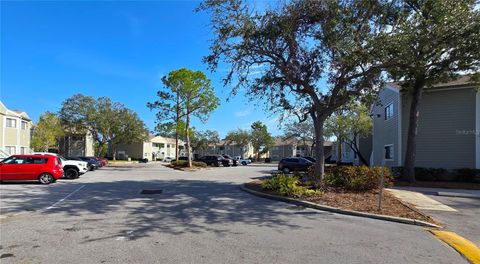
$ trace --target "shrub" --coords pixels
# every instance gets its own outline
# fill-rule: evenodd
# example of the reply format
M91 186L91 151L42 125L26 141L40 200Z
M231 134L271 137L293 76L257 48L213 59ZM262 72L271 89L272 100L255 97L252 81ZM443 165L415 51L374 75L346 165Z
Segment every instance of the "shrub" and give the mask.
M172 161L171 164L172 166L177 167L188 167L188 162L183 160L180 160L176 161ZM203 162L200 162L192 161L193 168L194 167L206 168L207 166L207 164Z
M176 161L171 161L171 165L177 167L187 167L188 165L186 161L182 161L182 160L177 161L175 160Z
M298 186L299 178L285 175L281 174L277 176L270 179L265 180L262 184L262 188L264 189L278 192L281 196L296 196L296 197L300 196L305 192L305 188Z
M379 187L380 182L380 178L383 170L384 180L384 186L389 187L393 185L393 176L388 168L376 167L370 168L366 166L340 166L332 168L331 173L327 173L323 180L324 184L331 187L343 188L347 190L356 191L363 191L375 189Z
M480 180L480 169L476 169L462 168L464 169L460 169L454 170L454 172L457 176L458 181L463 182L479 182Z
M314 166L310 166L307 171L307 175L311 178L309 179L315 179L315 168ZM324 167L325 174L331 173L333 169L337 167L336 165L328 166L328 165Z
M446 169L438 168L429 168L415 167L415 179L419 181L434 181L440 178L441 176L439 175L444 175L448 174Z
M206 168L207 166L207 164L203 162L201 162L193 161L192 163L194 167Z

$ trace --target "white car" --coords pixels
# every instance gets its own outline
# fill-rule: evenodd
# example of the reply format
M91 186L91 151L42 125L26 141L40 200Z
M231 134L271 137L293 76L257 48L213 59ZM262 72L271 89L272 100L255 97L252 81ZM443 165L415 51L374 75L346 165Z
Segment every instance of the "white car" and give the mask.
M32 154L49 155L57 156L61 159L64 172L64 177L70 179L75 179L79 177L81 175L87 172L88 172L88 163L84 161L74 160L68 160L65 158L56 153L40 152L36 152Z
M251 160L249 159L243 159L239 156L236 156L235 159L237 160L238 164L240 164L244 166L245 166L251 163Z
M172 157L166 157L162 160L165 162L170 162L175 159Z

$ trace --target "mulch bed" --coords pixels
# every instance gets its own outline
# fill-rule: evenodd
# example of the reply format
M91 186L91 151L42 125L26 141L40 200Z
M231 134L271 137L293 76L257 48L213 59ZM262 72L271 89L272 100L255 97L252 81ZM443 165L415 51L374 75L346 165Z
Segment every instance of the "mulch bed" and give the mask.
M414 187L433 188L437 188L458 189L463 189L480 190L480 183L473 183L451 182L437 182L417 181L412 183L403 181L396 181L394 185L400 187Z
M318 195L301 197L298 199L323 205L355 211L392 216L419 220L431 223L438 224L434 219L418 211L415 207L400 200L386 190L384 192L384 196L382 200L382 211L378 211L378 190L363 192L351 192L343 190L331 189L322 190L322 194ZM258 180L246 184L245 187L256 191L275 195L279 195L278 193L262 189L261 184L262 180Z

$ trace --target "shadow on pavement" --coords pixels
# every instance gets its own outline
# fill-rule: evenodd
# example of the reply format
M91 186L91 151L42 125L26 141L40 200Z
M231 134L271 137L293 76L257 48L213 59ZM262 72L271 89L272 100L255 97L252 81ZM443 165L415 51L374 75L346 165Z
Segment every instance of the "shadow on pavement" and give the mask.
M178 234L210 232L220 235L231 232L227 225L244 224L277 228L280 232L286 228L301 228L291 223L284 213L280 213L278 203L255 197L243 192L239 189L238 184L221 182L196 180L150 180L148 181L127 181L80 183L71 182L69 190L73 190L85 184L85 187L52 209L39 210L38 213L49 216L58 223L77 223L70 228L77 229L90 229L95 228L99 230L99 237L85 239L83 243L113 238L121 236L129 240L133 240L150 236L154 233ZM55 202L48 198L55 193L57 188L45 188L43 192L29 198L28 203L37 203L48 200ZM157 189L163 190L161 194L139 194L144 189L152 190ZM9 199L9 195L15 195L6 193L2 198ZM109 232L100 232L103 228Z

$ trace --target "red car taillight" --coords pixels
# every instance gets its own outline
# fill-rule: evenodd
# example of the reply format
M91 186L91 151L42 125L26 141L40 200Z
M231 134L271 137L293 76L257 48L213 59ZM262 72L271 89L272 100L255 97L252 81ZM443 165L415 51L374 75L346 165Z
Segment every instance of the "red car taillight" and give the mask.
M61 160L60 160L57 158L55 158L54 161L54 167L56 167L58 169L62 169L62 167Z

